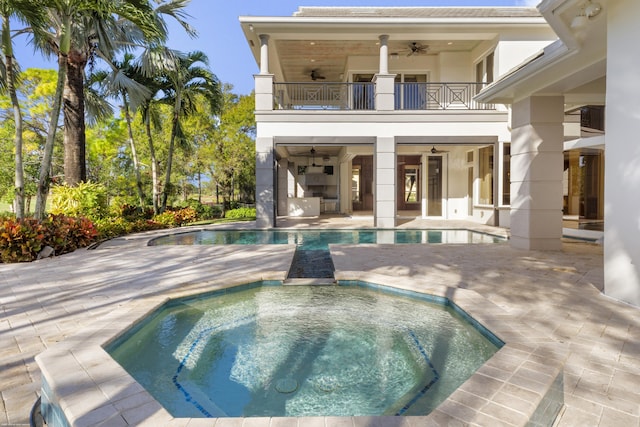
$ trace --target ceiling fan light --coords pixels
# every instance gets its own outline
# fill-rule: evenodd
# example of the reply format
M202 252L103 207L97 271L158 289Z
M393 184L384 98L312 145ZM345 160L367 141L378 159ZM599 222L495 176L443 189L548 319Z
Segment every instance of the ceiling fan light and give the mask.
M585 8L585 14L587 18L592 18L596 16L601 12L602 8L601 4L597 2L593 3L589 2L589 3Z
M573 18L573 19L571 23L571 28L576 29L584 28L588 23L588 17L585 15L578 15Z

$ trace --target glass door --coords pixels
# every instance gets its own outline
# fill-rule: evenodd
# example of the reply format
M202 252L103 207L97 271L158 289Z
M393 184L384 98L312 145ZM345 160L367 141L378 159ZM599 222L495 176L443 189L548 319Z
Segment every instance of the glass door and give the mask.
M427 216L435 216L442 217L442 156L428 156L428 172L427 205Z

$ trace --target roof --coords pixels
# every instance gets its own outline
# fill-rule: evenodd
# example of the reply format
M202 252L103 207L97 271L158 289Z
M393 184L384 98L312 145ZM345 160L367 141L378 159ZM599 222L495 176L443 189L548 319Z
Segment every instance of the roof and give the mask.
M293 16L298 17L360 17L401 18L537 18L542 16L535 7L299 7L298 11L294 12Z

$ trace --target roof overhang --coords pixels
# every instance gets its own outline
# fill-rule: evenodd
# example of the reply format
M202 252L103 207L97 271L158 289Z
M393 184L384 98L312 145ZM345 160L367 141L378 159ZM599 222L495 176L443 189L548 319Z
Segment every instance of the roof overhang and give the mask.
M568 110L581 105L604 103L606 64L606 0L599 0L603 6L600 13L588 20L585 26L578 28L572 28L573 19L584 11L585 0L545 0L537 7L559 37L557 41L547 46L542 52L520 65L486 88L476 97L477 101L487 103L501 103L508 104L531 95L564 95Z

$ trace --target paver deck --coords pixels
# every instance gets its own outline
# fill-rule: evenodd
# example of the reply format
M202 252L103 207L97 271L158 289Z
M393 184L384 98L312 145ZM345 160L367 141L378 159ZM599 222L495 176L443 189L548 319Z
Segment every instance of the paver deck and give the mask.
M462 245L332 246L332 252L337 278L350 276L352 271L375 282L412 280L474 290L505 310L505 322L515 319L533 328L536 334L565 343L569 349L564 378L566 405L557 426L640 426L640 310L603 296L599 291L603 285L602 247L594 244L567 241L560 252L533 252L513 250L507 245ZM42 378L33 357L142 295L161 295L169 289L207 289L207 283L246 278L252 280L287 273L292 254L284 256L280 247L216 246L185 246L147 247L146 243L153 232L110 241L94 250L79 250L71 254L30 263L0 265L0 425L28 425L28 414L39 393ZM343 228L367 226L371 221L354 219L319 218L305 221L295 220L280 221L278 226ZM404 222L400 227L425 228L444 224L417 220ZM505 408L519 403L505 400ZM446 222L451 227L471 225ZM277 423L294 422L290 419L278 419Z

